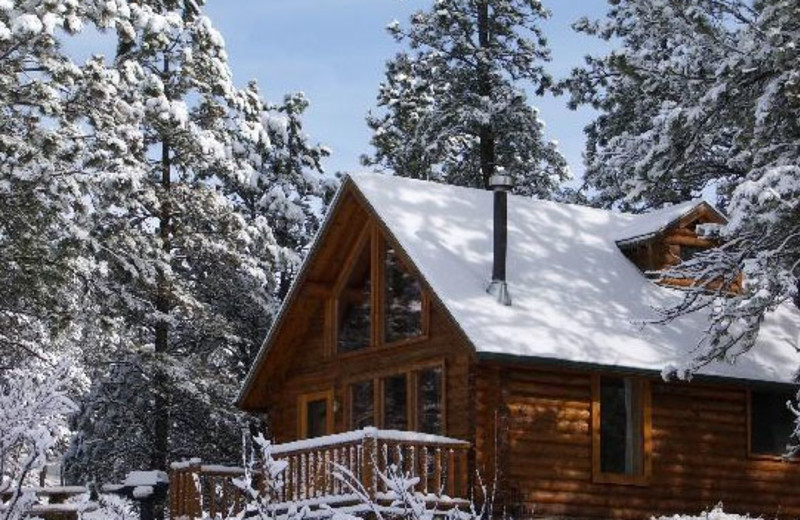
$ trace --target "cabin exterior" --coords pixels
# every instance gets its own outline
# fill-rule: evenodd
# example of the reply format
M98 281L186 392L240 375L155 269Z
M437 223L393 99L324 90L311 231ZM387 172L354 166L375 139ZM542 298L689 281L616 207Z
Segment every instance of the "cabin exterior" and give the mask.
M397 178L361 175L346 178L321 232L239 396L240 408L265 416L278 450L313 448L317 460L341 460L340 443L325 443L374 426L385 435L384 457L395 449L413 467L437 474L432 487L465 497L477 471L484 482L495 483L495 503L519 514L538 517L647 518L656 514L695 513L723 502L727 511L787 518L800 516L800 462L780 458L793 419L784 404L792 391L791 374L800 359L790 341L797 341L800 319L795 309L784 309L764 326L761 357L740 364L711 366L692 382L663 382L659 370L694 346L698 323L679 324L666 331L630 325L647 305L675 295L647 279L647 274L684 259L709 244L697 236L696 225L721 222L722 216L706 203L693 203L642 218L509 197L509 289L513 303L506 308L485 292L491 268L491 194ZM446 444L456 438L469 444Z

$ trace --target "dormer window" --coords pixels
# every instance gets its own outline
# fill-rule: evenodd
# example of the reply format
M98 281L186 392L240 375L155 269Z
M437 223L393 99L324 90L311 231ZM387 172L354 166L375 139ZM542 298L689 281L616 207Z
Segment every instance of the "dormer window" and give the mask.
M395 344L411 340L424 338L425 334L427 301L420 281L408 268L400 253L375 228L364 232L358 242L356 252L349 262L338 285L334 302L337 320L335 334L336 350L340 353L347 353L371 347Z
M697 254L707 249L708 248L702 247L693 246L685 245L680 245L680 256L681 262L685 262L690 260L694 258Z

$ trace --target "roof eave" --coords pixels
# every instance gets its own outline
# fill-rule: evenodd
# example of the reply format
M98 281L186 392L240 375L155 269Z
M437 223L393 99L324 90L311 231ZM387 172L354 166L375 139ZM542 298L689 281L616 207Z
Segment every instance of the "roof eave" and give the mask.
M477 357L481 361L509 362L520 365L534 365L554 367L561 367L569 369L623 375L635 375L663 379L662 372L658 370L580 361L573 361L560 358L552 358L537 356L491 352L477 352ZM706 374L696 374L692 376L691 382L725 384L733 384L755 388L793 389L797 386L791 382L772 381L757 379L752 379ZM690 382L690 381L677 379L676 382Z

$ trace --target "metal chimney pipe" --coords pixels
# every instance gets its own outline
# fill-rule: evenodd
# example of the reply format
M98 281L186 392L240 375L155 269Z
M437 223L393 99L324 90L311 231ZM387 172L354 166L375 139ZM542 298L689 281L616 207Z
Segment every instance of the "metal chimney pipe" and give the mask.
M486 291L495 296L500 304L511 306L511 300L507 285L506 276L507 241L507 215L508 193L514 184L511 176L503 175L495 175L490 178L489 184L494 193L493 208L493 257L492 280Z

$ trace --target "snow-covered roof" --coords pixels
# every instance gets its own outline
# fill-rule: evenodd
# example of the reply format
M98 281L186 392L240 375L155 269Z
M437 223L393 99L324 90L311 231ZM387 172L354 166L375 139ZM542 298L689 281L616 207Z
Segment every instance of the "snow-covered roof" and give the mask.
M721 216L723 215L713 206L702 199L696 199L643 214L637 215L621 225L617 232L616 242L621 245L639 242L653 237L666 229L671 225L693 211L703 204Z
M531 357L538 359L656 371L685 362L708 321L701 315L688 316L667 325L647 323L658 316L654 309L675 303L681 297L678 291L659 286L648 280L621 252L617 243L660 231L702 202L694 201L649 214L635 215L511 196L508 207L508 282L513 304L507 307L499 304L486 291L492 267L492 196L491 192L375 174L354 174L349 176L376 214L422 274L438 298L480 354L498 354ZM733 364L719 362L702 368L701 374L735 378L790 383L800 363L800 312L792 306L783 306L765 319L756 348Z

